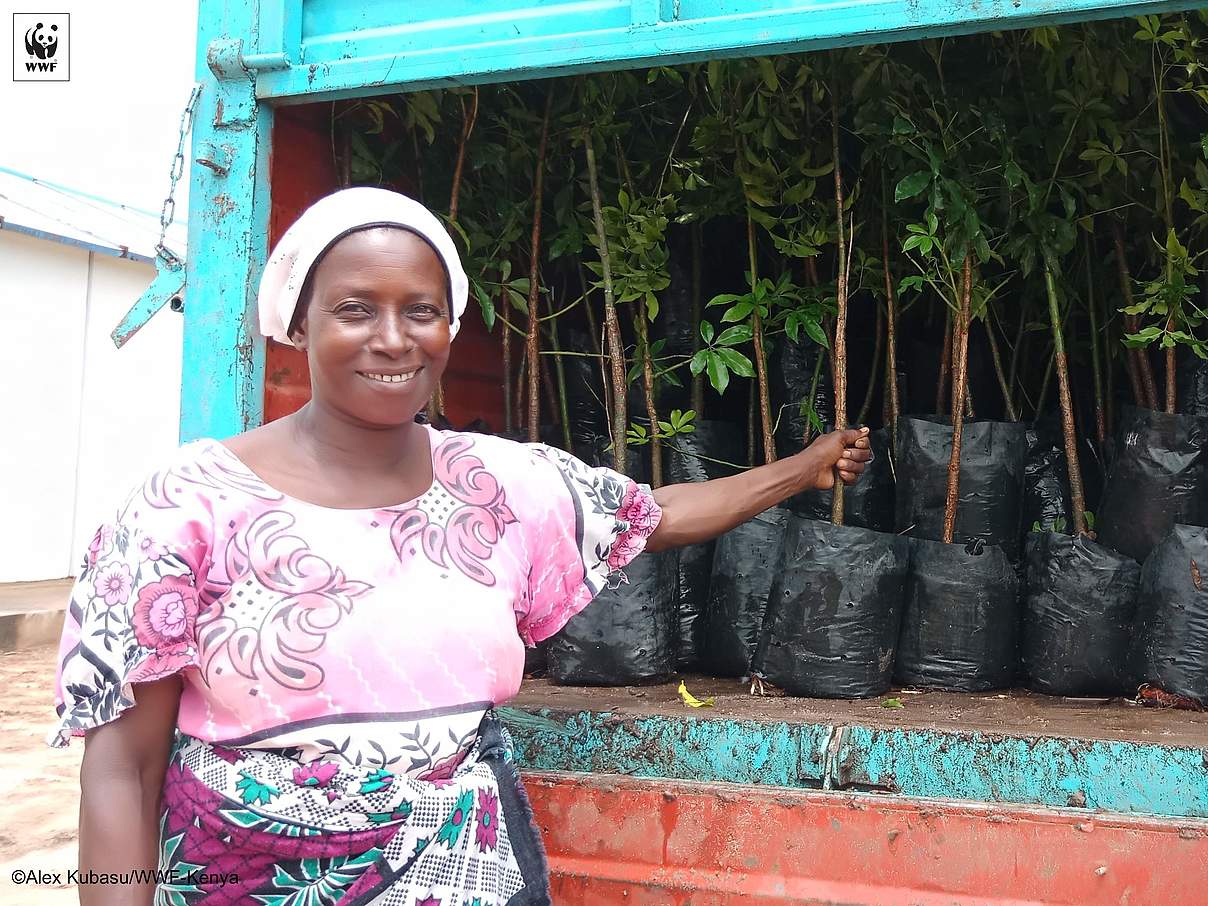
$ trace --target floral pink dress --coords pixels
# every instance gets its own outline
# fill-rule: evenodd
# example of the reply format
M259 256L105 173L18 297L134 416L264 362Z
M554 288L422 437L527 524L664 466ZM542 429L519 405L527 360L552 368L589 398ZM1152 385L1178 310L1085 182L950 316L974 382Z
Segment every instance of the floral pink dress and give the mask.
M429 428L435 481L418 499L378 509L330 509L293 499L266 485L227 448L212 439L190 443L132 494L113 521L97 531L72 597L60 652L56 746L116 718L134 703L132 685L179 673L183 681L175 749L165 785L158 900L166 903L289 902L374 903L438 906L505 903L530 881L517 863L500 801L499 772L484 750L484 714L519 691L525 647L556 632L606 585L610 576L639 554L661 515L647 487L548 447Z

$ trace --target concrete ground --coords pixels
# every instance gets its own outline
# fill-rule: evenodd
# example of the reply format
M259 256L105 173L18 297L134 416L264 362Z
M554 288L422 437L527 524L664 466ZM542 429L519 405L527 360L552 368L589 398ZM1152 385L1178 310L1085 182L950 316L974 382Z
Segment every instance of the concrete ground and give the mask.
M36 647L0 652L0 776L5 794L0 798L0 903L16 906L65 906L79 902L77 891L72 885L13 885L14 870L37 870L64 875L77 865L76 841L79 797L78 776L83 746L80 740L67 749L51 749L43 740L54 721L53 690L57 645L41 644Z

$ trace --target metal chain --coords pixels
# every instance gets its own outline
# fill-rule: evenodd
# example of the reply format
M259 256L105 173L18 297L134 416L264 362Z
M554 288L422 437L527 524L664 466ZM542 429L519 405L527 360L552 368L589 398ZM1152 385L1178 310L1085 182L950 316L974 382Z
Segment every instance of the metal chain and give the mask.
M165 244L166 234L175 217L175 193L177 185L185 170L185 157L184 148L186 138L191 130L196 105L202 89L202 83L198 82L193 87L187 104L182 114L180 123L177 149L171 166L169 191L161 209L159 238L155 248L158 255L171 266L178 266L181 262L178 256L169 250Z

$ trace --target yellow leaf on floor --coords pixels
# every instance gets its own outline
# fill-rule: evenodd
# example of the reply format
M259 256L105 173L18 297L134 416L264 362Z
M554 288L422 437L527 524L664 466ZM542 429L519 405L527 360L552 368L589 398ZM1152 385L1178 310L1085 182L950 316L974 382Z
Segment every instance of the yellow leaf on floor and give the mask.
M681 681L678 691L685 704L693 708L712 707L715 699L711 696L704 700L697 699L687 689L685 682Z

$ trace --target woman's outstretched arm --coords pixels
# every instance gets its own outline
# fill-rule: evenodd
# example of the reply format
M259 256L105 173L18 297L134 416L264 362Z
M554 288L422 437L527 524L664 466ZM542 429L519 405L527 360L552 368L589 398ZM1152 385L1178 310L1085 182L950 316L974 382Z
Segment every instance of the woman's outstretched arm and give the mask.
M750 469L739 475L703 482L668 485L654 491L654 496L662 511L661 521L647 541L646 550L657 551L705 541L718 536L799 492L810 489L826 490L834 486L836 473L845 484L855 483L872 457L867 428L836 431L821 437L803 451L768 465Z

